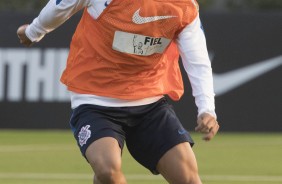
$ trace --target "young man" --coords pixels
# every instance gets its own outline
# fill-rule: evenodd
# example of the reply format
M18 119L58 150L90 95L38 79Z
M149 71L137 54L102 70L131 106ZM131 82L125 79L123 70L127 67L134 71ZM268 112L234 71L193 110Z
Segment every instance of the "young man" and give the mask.
M193 93L198 110L198 118L196 130L204 134L203 140L211 140L220 128L216 120L211 65L207 53L205 37L200 22L197 3L193 0L137 0L51 0L31 24L19 27L17 33L21 43L27 46L42 39L45 34L55 29L79 10L85 7L83 15L72 40L67 65L61 79L70 92L73 112L70 123L79 147L83 155L92 167L95 174L94 179L94 184L125 184L126 180L121 170L121 154L125 139L128 148L133 157L141 164L155 174L161 174L169 183L178 184L197 184L201 183L194 154L191 148L193 141L176 116L172 108L165 99L163 95L167 95L174 100L179 100L183 93L182 79L178 65L179 53L192 85Z

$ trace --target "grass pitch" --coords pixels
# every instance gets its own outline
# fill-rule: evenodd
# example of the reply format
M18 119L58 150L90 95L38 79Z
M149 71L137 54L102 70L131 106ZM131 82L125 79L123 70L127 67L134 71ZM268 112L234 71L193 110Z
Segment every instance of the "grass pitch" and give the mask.
M74 139L70 131L23 131L0 130L0 183L7 184L92 184L92 171L90 167L81 155ZM282 183L282 134L246 133L220 133L210 142L201 141L201 135L193 133L192 135L196 143L194 147L199 166L200 175L204 184L275 184ZM123 155L123 169L129 184L164 184L168 183L160 177L152 175L133 160L125 147Z

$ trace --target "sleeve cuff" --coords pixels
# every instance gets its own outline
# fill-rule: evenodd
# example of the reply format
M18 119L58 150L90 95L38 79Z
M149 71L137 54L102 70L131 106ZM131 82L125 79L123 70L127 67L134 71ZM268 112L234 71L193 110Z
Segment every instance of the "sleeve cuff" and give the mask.
M35 27L35 26L30 25L26 28L25 32L26 36L33 42L39 42L45 35L45 33L40 33Z
M207 113L211 115L216 119L217 119L217 114L216 116L215 110L202 110L198 111L198 118L201 114L206 113Z
M210 96L202 96L200 97L196 97L196 104L198 108L198 116L199 116L204 113L208 113L212 115L216 120L217 116L215 112L215 110L214 97Z

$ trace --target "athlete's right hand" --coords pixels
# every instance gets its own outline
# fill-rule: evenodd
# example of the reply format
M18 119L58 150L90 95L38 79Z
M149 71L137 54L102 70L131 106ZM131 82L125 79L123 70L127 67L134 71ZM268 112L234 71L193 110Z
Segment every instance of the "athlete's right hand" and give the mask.
M17 34L21 44L23 44L25 46L30 46L34 43L26 36L25 31L28 25L29 24L25 24L25 25L20 26L17 31Z

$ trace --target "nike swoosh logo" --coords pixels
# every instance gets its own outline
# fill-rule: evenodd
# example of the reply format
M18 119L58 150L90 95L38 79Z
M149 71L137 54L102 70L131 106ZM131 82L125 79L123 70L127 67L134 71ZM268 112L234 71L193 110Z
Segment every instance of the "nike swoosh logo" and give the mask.
M219 96L224 94L255 78L264 74L271 70L272 70L282 65L282 55L277 57L269 59L241 68L234 70L221 74L217 74L213 73L214 85L215 94Z
M109 4L107 0L104 4L104 5L106 8Z
M56 0L56 5L60 4L62 0Z
M136 24L143 24L156 21L166 19L177 17L177 16L170 15L164 16L158 16L144 17L140 16L140 8L133 14L132 21Z
M178 134L182 135L187 133L187 131L183 129L179 129L178 132Z

